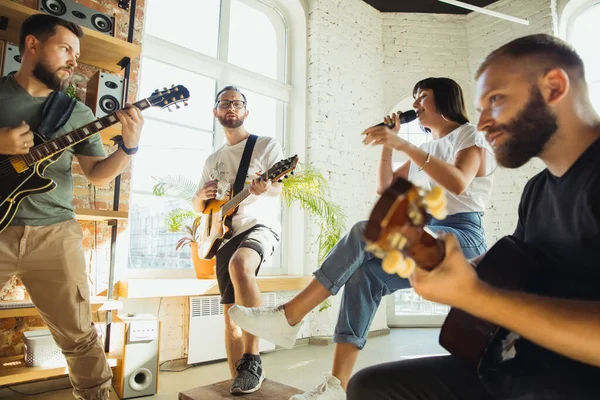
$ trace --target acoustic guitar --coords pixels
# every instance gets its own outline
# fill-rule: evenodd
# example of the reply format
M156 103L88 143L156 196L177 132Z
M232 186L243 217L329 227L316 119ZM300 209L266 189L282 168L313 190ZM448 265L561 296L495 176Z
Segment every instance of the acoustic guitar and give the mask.
M200 218L200 224L199 231L201 232L198 241L199 254L201 258L210 259L215 256L221 244L226 240L232 238L232 218L238 207L250 194L250 185L246 185L241 191L231 198L228 194L223 200L210 200L206 202L206 205ZM259 178L266 181L276 182L286 178L288 173L293 173L298 161L298 156L295 156L279 161L266 172L262 174Z
M383 259L382 266L386 272L406 278L414 271L415 266L431 271L445 258L444 242L425 226L429 214L438 219L445 217L446 209L445 198L441 189L437 187L428 192L399 177L383 194L374 207L367 224L364 235L367 250ZM509 336L509 332L501 327L475 317L459 309L452 308L446 318L440 334L439 343L453 355L471 364L480 371L501 361L514 342ZM547 262L543 255L511 236L507 236L498 241L486 254L478 265L476 270L480 279L498 288L530 291L534 288L535 277L543 264Z

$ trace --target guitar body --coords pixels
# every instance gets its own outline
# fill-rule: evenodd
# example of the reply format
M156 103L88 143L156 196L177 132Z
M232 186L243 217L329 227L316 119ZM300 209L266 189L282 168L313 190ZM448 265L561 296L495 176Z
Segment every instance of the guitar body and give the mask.
M382 266L388 261L387 273L405 273L406 261L397 261L410 259L421 268L431 271L444 260L444 244L435 234L428 231L425 227L424 213L440 207L440 199L399 177L383 194L373 209L365 230L364 237L368 251L383 259ZM505 329L486 321L477 318L458 309L452 308L443 325L439 340L440 344L453 355L471 364L481 372L503 360L506 350L511 348L511 338L507 338L508 333ZM486 254L477 267L476 271L480 279L497 288L534 293L539 289L539 278L542 265L547 266L550 262L546 257L513 237L507 236L498 241Z
M199 229L200 234L198 240L199 256L204 259L210 259L214 257L223 241L232 237L232 217L228 216L224 217L222 211L222 207L230 198L226 198L222 200L212 200L208 201L202 214Z
M56 160L52 159L39 162L34 164L18 173L9 160L10 156L0 155L0 171L1 175L0 194L0 233L11 223L17 211L19 204L27 197L34 194L39 194L49 192L55 188L56 184L50 179L43 177L44 170ZM37 145L45 142L39 135L34 134L34 144ZM61 156L59 154L56 159Z
M504 329L486 321L474 317L458 309L453 308L449 313L442 328L439 340L440 344L452 354L470 363L479 369L483 369L500 361L503 349L501 343L508 332ZM533 291L534 278L541 268L540 257L529 248L512 237L508 236L501 239L488 251L476 270L480 279L497 288L525 291Z

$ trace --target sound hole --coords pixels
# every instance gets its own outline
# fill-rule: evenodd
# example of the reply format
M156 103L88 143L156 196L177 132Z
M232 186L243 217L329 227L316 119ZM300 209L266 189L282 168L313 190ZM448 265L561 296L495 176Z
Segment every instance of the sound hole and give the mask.
M50 14L57 16L61 16L65 14L67 10L65 4L60 0L42 0L42 7Z
M146 379L146 375L143 373L137 373L134 379L136 383L141 384L145 383Z
M72 10L72 15L76 17L77 18L82 19L86 19L87 16L83 13L79 11L75 10L73 12Z
M120 107L119 102L114 96L108 95L103 95L100 100L99 105L102 111L107 114L111 113L118 109Z
M94 14L91 19L92 24L94 28L101 32L105 33L109 33L112 32L113 26L113 24L109 17L105 15L101 14Z

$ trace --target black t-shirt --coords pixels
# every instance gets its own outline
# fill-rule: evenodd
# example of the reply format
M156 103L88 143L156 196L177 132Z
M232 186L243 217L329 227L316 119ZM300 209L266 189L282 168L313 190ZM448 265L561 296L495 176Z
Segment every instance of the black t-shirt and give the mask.
M600 300L600 140L596 140L561 177L555 177L546 169L530 180L525 187L519 208L519 220L514 236L537 250L548 259L542 264L542 270L536 277L536 292L549 296L578 299ZM533 375L545 378L551 385L580 387L589 394L590 382L600 383L600 369L559 355L521 338L516 343L517 353L513 364ZM533 381L525 379L526 385L540 386ZM600 385L596 393L600 400ZM581 399L588 397L582 393Z

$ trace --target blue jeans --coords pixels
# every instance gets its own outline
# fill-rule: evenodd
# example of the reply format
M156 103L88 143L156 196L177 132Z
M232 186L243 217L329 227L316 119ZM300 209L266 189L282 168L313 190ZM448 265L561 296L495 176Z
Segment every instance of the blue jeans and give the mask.
M314 272L315 278L333 295L337 294L341 287L345 285L338 320L333 338L334 343L352 343L361 350L366 343L366 337L382 297L398 290L411 287L408 279L404 279L395 274L388 274L381 268L381 260L366 250L362 237L366 224L366 220L355 224L333 249L318 270ZM433 231L449 232L456 235L467 258L472 258L483 253L486 249L480 213L462 213L449 216L443 221L431 219L429 226Z

